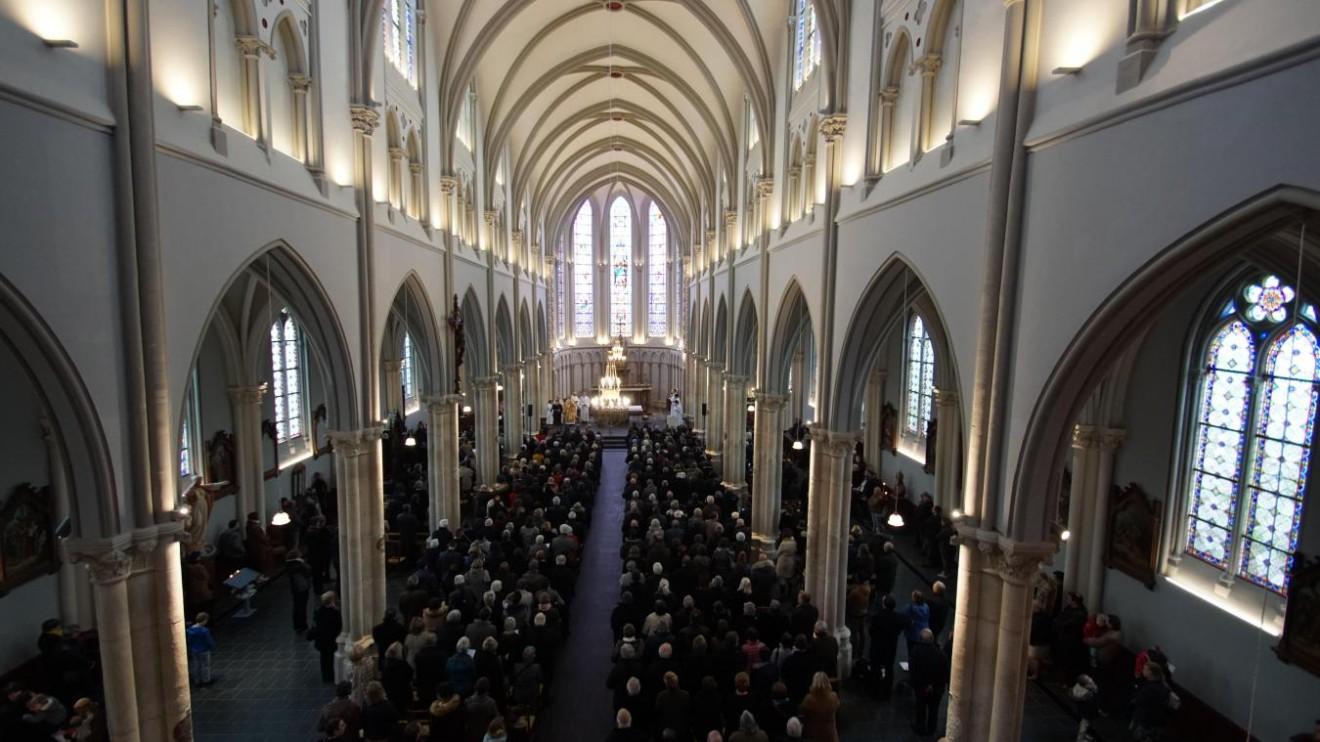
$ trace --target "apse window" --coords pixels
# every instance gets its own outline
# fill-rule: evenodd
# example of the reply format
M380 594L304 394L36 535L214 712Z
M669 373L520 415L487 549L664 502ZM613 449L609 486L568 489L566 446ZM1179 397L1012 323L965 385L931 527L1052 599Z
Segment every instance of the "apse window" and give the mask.
M653 337L661 337L666 335L668 329L667 316L667 284L668 254L667 223L657 204L653 203L649 206L648 219L648 255L647 260L648 282L648 334Z
M286 308L271 326L271 356L273 400L275 416L276 442L283 444L299 439L304 433L304 352L300 328Z
M403 340L403 349L400 364L400 373L404 402L405 414L410 414L419 409L418 388L416 381L415 347L410 333L405 332Z
M1278 277L1268 274L1248 283L1222 307L1203 350L1197 393L1197 413L1186 496L1185 552L1221 571L1224 578L1238 577L1286 597L1299 538L1320 379L1320 344L1316 336L1316 310Z
M620 336L631 333L631 301L632 214L630 206L622 196L614 200L610 210L610 309L612 333Z
M934 387L934 369L935 365L933 345L925 322L920 315L914 313L909 321L906 346L904 418L903 437L911 442L920 443L925 441L932 414Z
M413 87L417 87L417 49L416 0L386 0L383 11L384 15L382 24L385 55L399 73L404 76Z
M796 0L794 58L794 91L800 89L811 76L820 63L820 42L814 7L811 0Z

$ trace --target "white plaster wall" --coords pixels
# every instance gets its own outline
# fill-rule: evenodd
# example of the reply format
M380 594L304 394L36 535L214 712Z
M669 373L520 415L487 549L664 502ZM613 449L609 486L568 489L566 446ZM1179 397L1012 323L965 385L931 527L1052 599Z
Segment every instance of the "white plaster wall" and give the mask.
M11 88L67 108L76 114L108 125L111 121L104 61L106 57L105 31L107 22L104 3L93 0L0 0L0 71L0 90ZM42 38L56 40L71 40L78 44L78 49L50 49L42 42Z

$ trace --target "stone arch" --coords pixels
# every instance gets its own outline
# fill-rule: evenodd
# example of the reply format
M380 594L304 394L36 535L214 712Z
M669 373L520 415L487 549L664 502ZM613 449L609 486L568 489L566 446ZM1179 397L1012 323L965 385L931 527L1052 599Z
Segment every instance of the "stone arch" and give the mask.
M788 392L789 380L794 354L800 349L811 349L815 344L813 324L808 303L799 283L793 279L785 289L771 338L766 373L766 392L783 395Z
M486 325L480 303L474 290L470 287L462 299L460 312L464 329L463 378L467 381L491 375L491 356L485 330Z
M506 298L502 294L495 313L495 332L496 370L516 361L512 319Z
M701 316L698 349L699 353L709 358L711 350L710 343L711 319L711 311L709 298L707 298L704 303Z
M528 305L525 299L521 305L519 312L518 335L521 360L527 360L533 358L536 354L534 346L534 338Z
M75 364L39 313L11 283L0 274L0 354L9 355L40 399L41 415L63 459L61 474L67 488L72 533L86 539L112 535L134 519L131 512L122 512L116 489L113 459L94 403Z
M738 315L731 360L731 371L736 374L750 376L756 374L759 330L759 323L753 294L749 289L744 292Z
M1043 540L1050 534L1067 450L1071 443L1071 427L1093 392L1110 375L1130 344L1138 342L1156 321L1162 308L1196 277L1220 270L1249 253L1255 259L1288 272L1297 270L1298 230L1304 220L1308 224L1304 274L1316 275L1320 265L1320 191L1283 185L1270 188L1216 215L1159 252L1114 289L1078 331L1053 368L1033 406L1012 474L1012 497L1002 529L1012 537L1028 540Z
M896 253L884 263L863 292L850 319L836 367L838 375L831 420L836 430L858 430L861 426L861 414L868 375L878 361L883 347L893 332L905 333L906 323L913 311L921 315L930 334L935 353L935 386L958 389L958 377L944 321L933 298L918 275L905 258Z
M550 351L549 334L544 301L537 301L536 332L536 347L538 353L544 353Z
M418 387L419 394L441 394L451 387L448 370L443 360L443 342L440 330L435 320L435 312L419 276L412 270L401 281L390 306L383 331L381 353L382 361L401 358L405 332L411 337L417 366L413 371Z
M725 297L721 296L715 316L715 320L712 330L712 346L710 350L710 358L713 363L726 363L728 351L728 311Z

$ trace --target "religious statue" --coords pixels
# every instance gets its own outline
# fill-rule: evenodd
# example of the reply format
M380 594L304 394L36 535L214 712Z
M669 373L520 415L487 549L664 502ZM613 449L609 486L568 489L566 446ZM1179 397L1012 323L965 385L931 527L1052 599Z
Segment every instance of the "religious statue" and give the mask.
M196 477L188 490L182 498L189 508L189 514L184 520L186 536L185 545L185 553L198 552L202 551L206 548L205 538L212 507L211 494L204 488L200 477Z
M881 448L888 451L892 454L896 454L897 427L898 419L897 409L891 403L885 403L881 412Z
M231 494L237 490L237 480L235 460L235 445L233 435L228 432L221 430L216 432L212 439L206 444L207 456L207 480L211 483L221 484L224 488L219 491L221 495Z
M457 295L454 295L453 305L448 319L448 323L454 336L455 367L453 392L456 394L460 392L459 381L459 371L464 363L465 349L465 336L462 316Z
M925 459L923 469L927 474L934 474L935 470L936 458L937 422L937 418L931 418L927 424L925 443Z

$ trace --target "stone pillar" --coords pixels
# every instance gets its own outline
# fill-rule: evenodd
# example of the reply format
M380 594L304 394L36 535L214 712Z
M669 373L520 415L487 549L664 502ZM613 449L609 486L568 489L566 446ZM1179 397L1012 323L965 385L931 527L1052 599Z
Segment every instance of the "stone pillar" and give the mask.
M734 374L725 374L726 396L726 413L727 429L725 435L724 458L724 479L726 483L736 486L746 486L746 448L747 442L746 417L748 377Z
M911 155L911 162L917 162L927 149L933 148L939 141L931 130L936 76L941 66L942 58L940 54L928 52L913 63L920 70L922 79L922 96L919 105L915 133L912 139L913 147Z
M250 512L256 512L263 526L266 522L265 511L263 437L261 426L263 409L262 399L267 390L267 384L232 386L228 389L233 417L237 483L238 488L236 517L241 524Z
M806 567L805 585L820 613L820 619L826 622L839 640L840 652L840 677L846 676L851 664L852 651L846 626L844 609L849 521L852 452L857 439L855 434L831 431L812 425L811 434Z
M134 672L134 659L127 585L127 579L131 572L132 558L124 551L107 547L105 551L70 556L69 561L80 560L86 562L91 573L97 622L98 643L104 693L104 706L110 741L115 742L137 742L142 739L137 708L137 693Z
M507 457L512 458L516 456L520 447L523 433L522 422L524 415L524 411L522 407L521 380L522 365L518 364L512 364L503 367L504 379L504 394L503 398L504 406L503 418L504 422L504 450Z
M756 401L751 519L754 538L765 543L772 543L778 534L782 492L783 424L782 415L788 396L758 392L754 395Z
M460 484L458 460L458 439L459 407L462 401L461 395L444 395L424 398L428 413L427 434L430 502L428 510L430 516L429 529L434 532L439 526L440 520L447 519L451 527L457 527L460 523Z
M521 406L521 415L524 422L523 428L525 432L534 435L540 431L539 421L545 400L540 398L540 371L538 359L534 357L527 359L524 363L524 378L523 387L525 394ZM527 410L530 404L531 410L530 415Z
M807 392L805 353L800 349L793 354L790 370L792 384L790 394L789 423L795 424L805 419Z
M385 393L385 411L391 418L395 412L403 414L405 409L402 381L402 360L396 359L388 359L383 362Z
M337 503L339 510L340 536L339 597L344 627L337 656L336 679L344 679L347 668L347 656L354 644L369 633L385 607L383 487L380 446L381 427L374 427L357 431L331 432L330 437L334 450Z
M1071 483L1068 495L1068 514L1066 526L1070 533L1070 539L1064 547L1064 590L1081 592L1085 583L1083 561L1086 545L1087 520L1091 497L1090 485L1095 479L1096 450L1098 438L1094 426L1078 425L1073 429L1072 446ZM1088 606L1098 610L1092 595L1084 594Z
M882 413L884 402L884 386L887 376L887 370L876 368L868 374L865 392L865 414L863 446L863 454L866 466L875 472L880 473L883 453L882 448Z
M555 376L554 353L547 351L541 355L541 367L540 380L541 386L540 397L537 401L539 406L538 410L542 408L546 402L555 397Z
M1075 427L1073 440L1075 469L1070 494L1068 528L1070 533L1065 560L1065 586L1082 593L1088 606L1097 611L1102 608L1105 570L1104 560L1109 514L1108 506L1112 484L1114 454L1124 439L1125 432L1121 429L1079 425Z
M260 70L260 54L266 46L260 39L254 36L240 36L235 39L241 58L241 89L244 93L242 104L242 130L255 140L259 146L265 148L265 133L263 123L261 100L262 76Z
M1003 742L1019 740L1026 685L1026 665L1032 597L1031 582L1045 556L1056 548L1053 544L1027 544L1011 541L994 532L980 531L968 523L959 523L960 553L957 601L955 605L954 640L946 739L950 742L992 741Z
M498 377L490 376L471 380L475 421L475 444L478 482L482 484L493 484L498 476L500 459L499 452L498 421L498 394L497 389Z
M960 505L960 471L962 455L960 443L961 423L957 392L951 389L935 388L934 393L937 425L935 447L936 454L935 471L935 502L947 516Z
M706 358L694 353L693 358L693 381L690 398L687 406L693 418L693 429L699 431L704 439L710 412L702 413L702 404L706 402L708 371Z
M60 620L67 625L74 625L84 629L95 628L95 617L91 586L85 575L67 554L59 554L60 559L59 578L59 594ZM72 515L72 502L68 484L67 469L64 453L51 421L43 417L40 422L43 441L47 450L47 467L55 513L55 523L62 523Z
M295 73L289 76L288 80L294 95L294 154L295 158L305 163L310 163L312 159L312 153L309 145L308 128L309 119L308 114L308 93L311 86L311 78L304 74Z
M706 434L706 447L714 459L722 459L724 447L724 402L725 398L724 387L724 365L720 363L709 363L708 400L708 418Z

